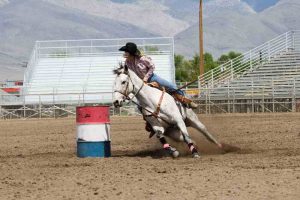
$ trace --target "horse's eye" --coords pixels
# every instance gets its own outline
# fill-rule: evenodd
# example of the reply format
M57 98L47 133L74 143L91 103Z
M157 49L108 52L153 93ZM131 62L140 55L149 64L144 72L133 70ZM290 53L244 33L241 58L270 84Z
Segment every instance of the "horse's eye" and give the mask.
M122 84L125 84L126 82L127 81L123 81Z

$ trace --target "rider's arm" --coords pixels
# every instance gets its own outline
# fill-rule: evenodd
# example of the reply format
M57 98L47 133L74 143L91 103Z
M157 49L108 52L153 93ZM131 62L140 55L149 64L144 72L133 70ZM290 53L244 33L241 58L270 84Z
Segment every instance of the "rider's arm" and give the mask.
M151 58L149 57L144 56L143 59L142 57L144 63L148 69L148 71L144 77L143 79L146 83L150 76L152 75L155 68L155 66Z

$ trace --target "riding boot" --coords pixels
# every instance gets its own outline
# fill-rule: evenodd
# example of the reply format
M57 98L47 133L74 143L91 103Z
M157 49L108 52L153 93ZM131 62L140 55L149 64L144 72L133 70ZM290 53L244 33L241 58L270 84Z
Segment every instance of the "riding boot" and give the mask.
M173 95L176 100L182 103L190 108L197 108L198 106L198 104L194 103L191 99L187 98L184 96L176 93L176 94Z

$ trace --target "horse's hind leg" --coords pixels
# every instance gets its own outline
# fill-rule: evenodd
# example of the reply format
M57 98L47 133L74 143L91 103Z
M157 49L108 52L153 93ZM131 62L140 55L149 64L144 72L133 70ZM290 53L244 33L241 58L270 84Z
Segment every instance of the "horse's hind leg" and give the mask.
M202 124L199 120L197 116L193 111L189 110L187 113L187 117L186 122L187 126L190 126L196 129L202 133L209 141L215 144L219 147L222 148L222 147L221 143L218 142L207 129L204 124Z

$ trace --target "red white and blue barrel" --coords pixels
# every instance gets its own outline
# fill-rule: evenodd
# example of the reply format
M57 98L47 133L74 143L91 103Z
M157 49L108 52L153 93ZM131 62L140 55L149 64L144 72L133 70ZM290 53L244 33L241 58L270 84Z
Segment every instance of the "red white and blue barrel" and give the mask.
M110 136L110 116L109 118L110 111L109 106L85 106L81 107L77 107L76 110L77 135L77 157L111 157Z

